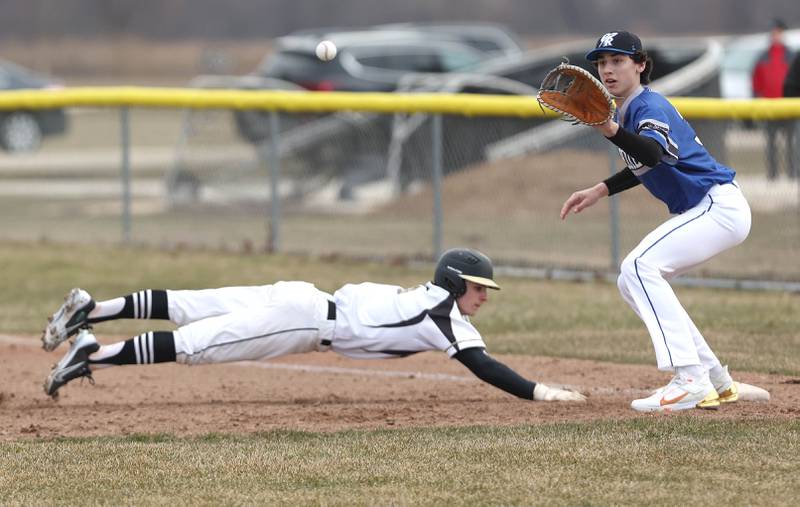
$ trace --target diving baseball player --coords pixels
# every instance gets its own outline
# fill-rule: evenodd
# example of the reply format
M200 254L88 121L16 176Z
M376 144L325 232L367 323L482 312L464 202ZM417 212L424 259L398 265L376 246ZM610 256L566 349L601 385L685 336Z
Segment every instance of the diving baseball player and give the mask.
M678 300L668 281L741 242L748 236L751 224L751 213L747 202L734 178L734 171L717 162L704 147L689 124L663 96L647 87L652 64L638 36L625 31L614 31L601 36L594 49L587 54L587 59L595 63L601 81L615 98L617 108L613 118L595 128L618 148L626 167L615 175L592 187L575 192L565 202L560 213L561 219L595 204L602 197L612 195L641 184L654 196L664 202L673 216L646 236L622 262L618 283L621 295L645 323L652 340L659 369L676 373L670 383L647 398L634 400L630 406L637 411L679 410L693 408L718 408L721 402L735 402L738 397L736 385Z
M76 378L91 377L94 370L108 366L170 362L197 364L262 359L297 353L330 350L352 358L395 358L431 350L441 350L462 363L480 379L517 397L540 401L585 401L584 395L527 380L486 353L484 339L469 320L488 299L488 290L501 288L493 281L493 267L489 258L477 251L459 248L448 251L438 260L433 281L411 289L375 283L347 284L331 295L306 282L279 282L272 285L198 290L146 290L98 303L83 289L73 289L52 317L42 337L44 348L51 351L73 334L78 334L64 358L54 367L44 384L45 393L55 397L62 386ZM124 318L169 320L179 326L175 331L157 331L145 333L122 342L101 347L89 327L93 323Z

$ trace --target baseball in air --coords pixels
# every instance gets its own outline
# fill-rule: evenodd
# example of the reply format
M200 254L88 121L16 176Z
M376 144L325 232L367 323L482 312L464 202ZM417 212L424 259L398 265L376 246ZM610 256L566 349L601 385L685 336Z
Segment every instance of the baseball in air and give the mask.
M320 60L325 61L329 61L335 58L337 51L336 45L332 41L328 40L323 40L317 45L316 50L316 55Z

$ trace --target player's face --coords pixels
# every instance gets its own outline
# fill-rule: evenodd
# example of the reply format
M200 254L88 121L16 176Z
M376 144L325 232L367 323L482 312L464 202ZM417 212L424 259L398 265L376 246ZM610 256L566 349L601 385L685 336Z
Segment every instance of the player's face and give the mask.
M464 315L472 316L477 313L482 304L486 302L488 297L488 289L484 286L475 283L470 281L466 281L467 288L465 293L456 300L460 311Z
M600 54L596 62L599 77L610 93L616 97L622 98L626 98L634 92L640 84L640 74L644 71L645 63L637 63L629 56L624 54L608 52Z

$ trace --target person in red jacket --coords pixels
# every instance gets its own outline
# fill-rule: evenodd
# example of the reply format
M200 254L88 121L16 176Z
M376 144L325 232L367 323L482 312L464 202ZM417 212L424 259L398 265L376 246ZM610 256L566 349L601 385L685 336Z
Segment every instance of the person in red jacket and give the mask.
M783 98L783 84L793 56L783 41L783 33L787 26L782 20L775 20L771 31L769 47L758 58L752 72L752 89L754 98ZM766 149L767 167L767 175L769 179L775 179L778 174L779 164L776 156L779 149L778 136L784 137L786 170L791 177L796 177L796 172L791 155L793 150L794 122L785 120L775 120L766 122L767 145Z

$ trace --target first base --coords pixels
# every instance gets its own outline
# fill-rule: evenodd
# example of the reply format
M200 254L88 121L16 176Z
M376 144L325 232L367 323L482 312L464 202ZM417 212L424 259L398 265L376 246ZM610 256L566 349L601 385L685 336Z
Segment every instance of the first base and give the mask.
M770 400L770 393L762 388L741 382L737 382L739 394L739 401L761 401L765 402Z

